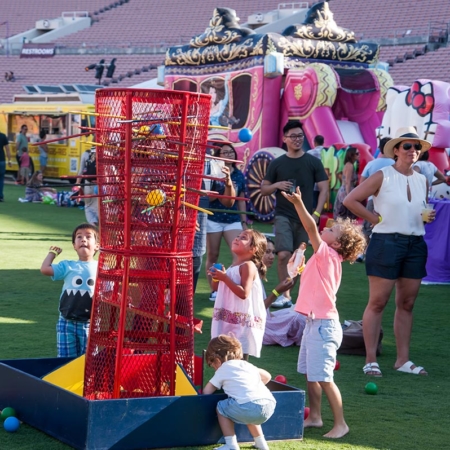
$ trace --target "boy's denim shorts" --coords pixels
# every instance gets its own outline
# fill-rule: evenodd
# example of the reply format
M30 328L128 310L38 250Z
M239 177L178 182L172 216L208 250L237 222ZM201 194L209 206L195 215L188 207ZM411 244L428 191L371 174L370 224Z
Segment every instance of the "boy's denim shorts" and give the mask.
M334 377L334 373L337 351L341 344L343 335L342 326L338 320L332 319L313 319L308 316L302 339L298 363L298 373L306 374L308 382L332 382Z
M385 234L379 233L373 233L366 254L366 274L369 276L374 276L386 279L395 280L399 278L421 279L426 276L427 246L423 236L409 236L396 233Z
M271 417L275 410L276 402L274 399L263 399L245 403L240 405L234 398L228 398L218 402L217 407L218 412L223 416L231 420L235 423L249 425L247 424L259 425L267 421Z

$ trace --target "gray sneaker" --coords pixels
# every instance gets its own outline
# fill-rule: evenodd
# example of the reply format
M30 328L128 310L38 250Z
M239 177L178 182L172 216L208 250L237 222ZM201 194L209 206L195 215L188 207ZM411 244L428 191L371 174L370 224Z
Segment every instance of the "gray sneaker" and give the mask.
M271 306L275 308L288 308L292 306L292 304L291 300L283 295L280 295L272 304Z

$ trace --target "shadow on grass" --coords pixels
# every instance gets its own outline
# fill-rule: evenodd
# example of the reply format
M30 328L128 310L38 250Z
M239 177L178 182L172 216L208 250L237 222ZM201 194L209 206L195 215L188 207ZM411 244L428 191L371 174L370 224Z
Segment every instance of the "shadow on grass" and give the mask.
M0 240L7 241L49 241L54 242L57 237L59 241L64 240L71 241L72 237L71 234L42 233L38 233L16 232L0 232Z

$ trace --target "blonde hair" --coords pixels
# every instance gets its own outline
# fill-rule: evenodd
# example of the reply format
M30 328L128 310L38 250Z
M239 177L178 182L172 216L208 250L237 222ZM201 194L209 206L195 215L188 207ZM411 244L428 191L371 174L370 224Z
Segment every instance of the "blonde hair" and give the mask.
M267 266L263 263L263 259L267 248L267 240L264 234L256 230L251 229L250 229L244 231L248 232L251 238L251 242L250 244L252 249L255 249L255 252L251 259L255 264L258 270L259 276L264 280L266 280Z
M240 342L237 338L232 335L222 335L212 338L208 345L205 356L206 363L210 366L215 360L219 360L223 363L230 360L240 360L243 358L243 354L242 347Z
M341 246L335 250L342 256L344 261L354 262L359 255L363 254L366 247L366 240L362 230L362 226L355 221L348 218L344 219L338 217L335 222L340 228L341 235L337 240Z

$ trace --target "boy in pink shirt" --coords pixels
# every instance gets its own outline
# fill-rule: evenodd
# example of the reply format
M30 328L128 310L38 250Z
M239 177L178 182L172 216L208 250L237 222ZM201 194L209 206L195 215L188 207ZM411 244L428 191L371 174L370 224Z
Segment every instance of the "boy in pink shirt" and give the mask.
M341 438L349 432L349 428L344 419L341 393L333 380L337 351L342 341L342 330L336 305L336 294L340 285L342 274L341 261L355 261L359 254L363 253L366 241L361 228L347 219L338 219L331 228L326 228L319 234L316 223L304 206L299 188L292 195L282 191L282 195L294 205L304 228L308 234L314 253L307 263L302 275L298 299L294 310L308 317L302 340L298 364L298 372L306 374L310 409L309 417L304 421L304 427L322 427L321 406L322 389L324 391L330 404L334 419L334 427L323 437L334 438Z

